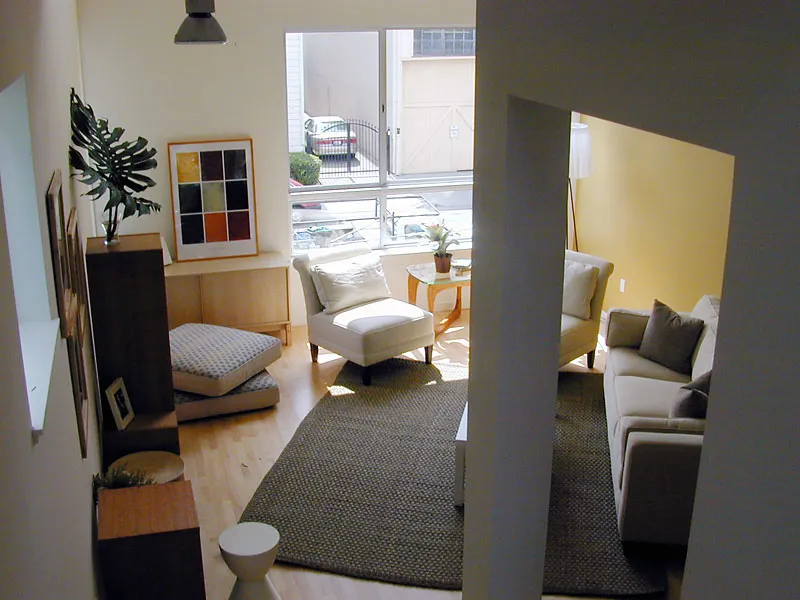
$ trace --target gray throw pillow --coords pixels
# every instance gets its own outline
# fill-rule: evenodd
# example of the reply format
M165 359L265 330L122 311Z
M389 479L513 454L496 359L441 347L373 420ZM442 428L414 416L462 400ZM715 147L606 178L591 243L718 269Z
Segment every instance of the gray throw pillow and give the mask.
M711 378L712 371L708 371L696 379L680 388L674 400L669 413L670 418L693 418L702 419L706 418L707 407L710 390Z
M692 369L691 360L697 342L704 326L704 320L690 317L683 317L669 307L656 299L639 349L639 354L644 357L683 374L690 374Z

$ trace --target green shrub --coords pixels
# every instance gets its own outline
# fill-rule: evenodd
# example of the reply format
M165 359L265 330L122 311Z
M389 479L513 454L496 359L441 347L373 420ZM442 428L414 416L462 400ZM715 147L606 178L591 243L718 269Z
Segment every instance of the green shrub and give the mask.
M320 158L304 152L294 152L289 154L290 176L293 179L304 185L316 185L319 181L319 175L322 162Z

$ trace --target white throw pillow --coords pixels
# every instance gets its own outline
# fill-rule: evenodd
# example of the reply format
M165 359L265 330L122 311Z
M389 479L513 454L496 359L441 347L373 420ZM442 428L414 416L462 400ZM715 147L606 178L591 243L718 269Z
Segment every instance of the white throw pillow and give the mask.
M310 271L317 293L326 313L334 313L350 307L370 301L392 297L386 281L379 256L375 254L365 254L343 260L313 265Z
M562 308L563 313L585 320L591 318L591 309L590 304L596 288L599 271L597 267L569 260L565 260Z

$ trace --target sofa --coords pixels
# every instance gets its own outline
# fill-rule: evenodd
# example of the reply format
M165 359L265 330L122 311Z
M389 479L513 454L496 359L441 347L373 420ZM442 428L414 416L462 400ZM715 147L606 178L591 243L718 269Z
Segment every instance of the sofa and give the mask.
M588 254L567 250L565 256L565 269L561 324L561 332L558 367L562 367L586 353L588 367L592 369L597 344L603 305L607 284L614 267L612 263L604 259Z
M697 380L712 369L719 316L720 298L706 295L702 297L691 312L677 314L702 320L702 328L691 356L691 373L681 373L642 356L639 351L652 312L615 308L609 309L606 336L607 354L604 379L604 388L612 475L620 536L623 541L686 545L688 541L705 421L703 408L703 418L675 417L675 403L682 386Z

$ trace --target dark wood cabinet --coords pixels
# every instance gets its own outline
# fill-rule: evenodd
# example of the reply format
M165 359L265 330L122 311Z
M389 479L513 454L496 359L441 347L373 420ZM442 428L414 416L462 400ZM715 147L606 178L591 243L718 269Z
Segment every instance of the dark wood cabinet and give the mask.
M141 450L163 450L179 452L177 425L173 415L174 405L166 297L162 252L159 234L120 236L120 244L106 247L103 238L87 239L86 264L95 359L101 397L97 401L102 405L103 461L106 466L126 453ZM124 431L117 431L112 414L105 397L105 390L119 377L123 378L136 418Z
M205 598L204 578L199 525L190 481L177 482L130 488L100 490L98 502L98 552L103 582L107 597L116 600L199 600Z

